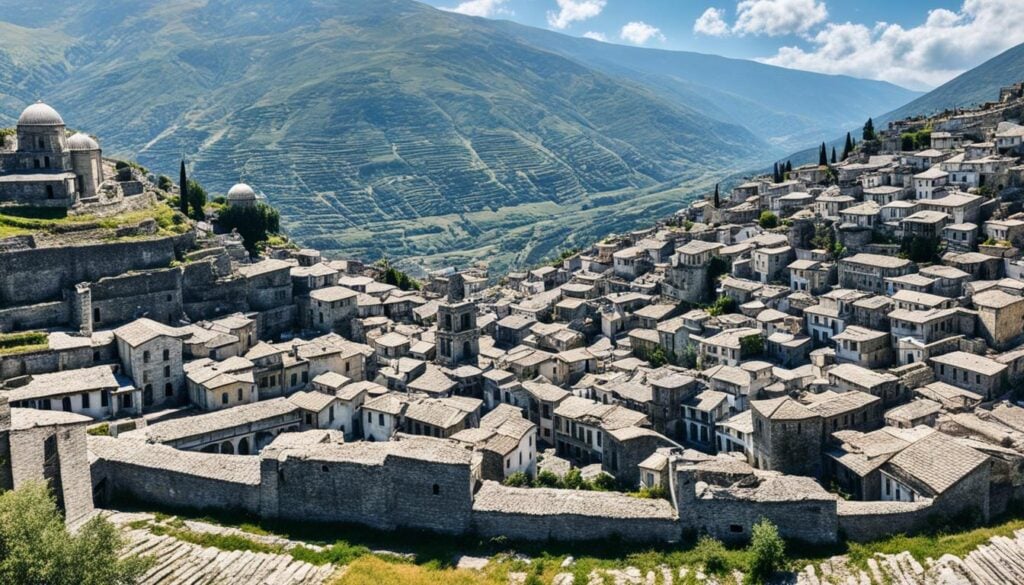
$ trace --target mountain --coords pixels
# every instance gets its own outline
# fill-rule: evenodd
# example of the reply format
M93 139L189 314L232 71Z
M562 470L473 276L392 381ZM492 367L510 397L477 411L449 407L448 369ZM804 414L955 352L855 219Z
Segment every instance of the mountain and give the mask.
M990 101L997 101L1000 88L1024 81L1024 44L1011 48L901 107L878 118L883 122L921 115L932 115L954 107L969 108Z
M836 75L826 75L768 65L752 61L691 52L669 51L626 46L567 36L548 31L507 22L502 24L509 33L534 45L568 56L606 73L627 78L650 88L670 100L686 103L712 117L741 124L761 139L782 150L792 150L820 140L852 125L861 123L873 114L907 102L922 94L889 83Z
M918 116L929 116L954 108L969 108L998 99L1000 88L1024 81L1024 43L1012 48L965 72L946 83L898 108L873 117L875 128L884 129L888 122ZM815 146L785 157L795 165L817 161L819 147ZM846 136L836 133L828 144L841 150ZM858 140L864 122L849 125L848 129Z
M70 125L98 135L107 153L135 158L152 169L175 177L179 158L188 158L192 174L216 194L240 179L263 191L282 212L284 227L303 244L371 259L384 255L438 264L486 259L497 267L538 262L558 247L625 230L679 207L690 192L712 185L716 178L777 157L784 130L798 136L840 123L830 108L812 105L837 100L899 100L903 89L839 77L799 73L744 61L607 46L499 22L443 12L409 0L181 0L50 0L46 3L0 0L0 123L10 124L24 105L42 97L61 112ZM772 131L762 130L757 118L772 120ZM793 90L769 89L795 83Z

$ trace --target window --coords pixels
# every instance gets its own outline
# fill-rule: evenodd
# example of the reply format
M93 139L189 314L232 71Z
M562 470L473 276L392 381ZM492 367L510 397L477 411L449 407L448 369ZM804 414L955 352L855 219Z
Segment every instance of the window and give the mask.
M308 371L303 371L301 374L302 381L304 384L309 382L309 375Z
M237 391L237 400L240 401L243 399L243 390L242 388L238 388Z
M143 352L143 362L145 363L149 363L151 358L150 354L151 353L147 350Z
M440 495L440 486L437 484L433 484L432 489L433 496L434 495Z
M292 373L291 376L291 386L295 386L297 383L297 375L296 373Z
M171 375L171 371L170 366L165 366L164 369L164 377L168 379Z
M367 422L368 424L372 424L372 414L373 413L369 412L367 414Z
M381 413L379 415L379 425L383 426L385 424L384 419L384 415L385 414Z
M226 392L222 393L221 400L222 404L228 404L229 398L228 394L229 393Z
M170 350L168 349L164 349L163 351L162 358L163 356L163 361L169 361L170 359Z
M172 397L174 394L174 389L173 385L169 382L165 384L165 397Z
M101 390L101 407L109 407L109 391L105 390Z
M62 409L66 412L71 412L72 410L71 398L67 396L62 398Z
M94 351L93 354L93 363L101 361L101 355L99 351Z
M83 392L82 395L82 408L89 408L89 393L87 392Z

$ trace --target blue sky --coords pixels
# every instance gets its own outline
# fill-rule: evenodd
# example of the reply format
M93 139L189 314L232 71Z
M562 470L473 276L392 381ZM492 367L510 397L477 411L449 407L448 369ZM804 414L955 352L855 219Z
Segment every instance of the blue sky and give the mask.
M1009 48L1024 41L1024 0L719 0L710 2L693 0L425 0L433 6L475 16L506 19L575 36L587 36L609 42L675 50L695 51L762 61L786 67L884 80L915 89L930 89Z

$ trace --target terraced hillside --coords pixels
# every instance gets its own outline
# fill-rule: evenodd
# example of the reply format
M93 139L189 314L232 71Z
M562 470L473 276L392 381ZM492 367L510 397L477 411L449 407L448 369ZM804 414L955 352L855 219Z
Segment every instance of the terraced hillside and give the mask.
M3 40L0 44L0 124L10 123L24 104L41 97L56 107L71 125L99 135L107 153L129 156L172 177L182 156L189 159L192 173L216 193L240 179L259 187L282 212L285 228L304 244L368 258L385 255L442 262L446 249L466 258L485 258L501 266L540 259L561 244L567 229L578 235L629 229L631 215L681 206L685 187L706 188L713 179L778 155L762 136L729 119L729 113L687 94L669 92L539 45L495 22L443 12L409 0L188 0L170 3L153 0L54 0L44 3L0 0ZM808 90L825 89L834 78L813 75Z

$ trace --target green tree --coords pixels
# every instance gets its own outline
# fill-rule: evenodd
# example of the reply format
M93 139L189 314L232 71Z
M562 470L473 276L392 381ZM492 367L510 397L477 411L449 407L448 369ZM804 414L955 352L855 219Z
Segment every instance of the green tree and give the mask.
M828 161L827 152L825 143L823 141L819 148L819 159L818 166L828 166Z
M199 220L205 219L205 214L204 210L207 200L207 192L198 181L190 178L187 182L188 187L187 192L188 200L188 204L192 211L194 219Z
M173 183L171 179L165 175L160 175L158 178L157 187L164 191L169 191L173 185Z
M606 473L602 473L595 477L591 485L595 491L614 491L616 488L616 481L614 477Z
M577 468L573 468L566 473L561 482L562 487L566 489L587 489L588 487L585 480L583 479L581 471Z
M761 334L745 337L740 340L740 354L741 358L748 358L762 354L764 350L764 340Z
M669 362L667 356L661 345L656 345L654 349L647 353L645 357L652 367L656 368L664 365Z
M277 210L262 202L258 202L253 206L230 206L220 212L218 222L221 227L227 230L236 229L243 239L243 245L252 255L256 251L258 244L267 240L269 235L279 233L280 216Z
M716 183L715 188L713 199L715 208L719 208L720 206L720 201L719 184Z
M847 133L843 151L842 156L842 160L846 160L853 151L853 143L851 135L848 131Z
M503 484L510 487L529 487L531 483L529 478L526 473L520 471L512 474L505 478Z
M758 224L765 229L772 229L778 227L779 221L777 215L767 209L760 214Z
M555 488L559 486L560 480L557 475L549 470L540 470L538 473L534 481L534 486L538 487Z
M790 160L787 160L785 167L785 171L787 174L792 172L793 166L792 168L792 164Z
M703 565L705 572L714 575L721 575L727 570L727 552L725 547L722 542L708 535L703 535L698 540L694 550L695 554Z
M695 345L689 342L683 349L679 361L681 366L687 368L695 368L697 364L698 353Z
M136 583L151 565L151 560L133 556L121 558L126 546L118 529L101 517L97 516L88 521L74 535L68 532L56 504L45 483L28 484L0 495L0 583L16 583L20 585L130 585Z
M940 254L940 240L936 237L925 237L916 235L904 238L901 244L901 252L910 260L914 262L931 262L937 260Z
M767 519L762 519L753 526L751 542L749 549L750 553L750 563L748 573L746 578L748 583L764 583L785 567L785 543L779 534L776 526Z
M875 140L876 136L873 121L870 117L865 124L863 128L862 135L862 139L866 141Z
M179 185L179 209L184 215L188 216L189 205L188 192L188 183L185 165L185 161L183 159L180 164Z

